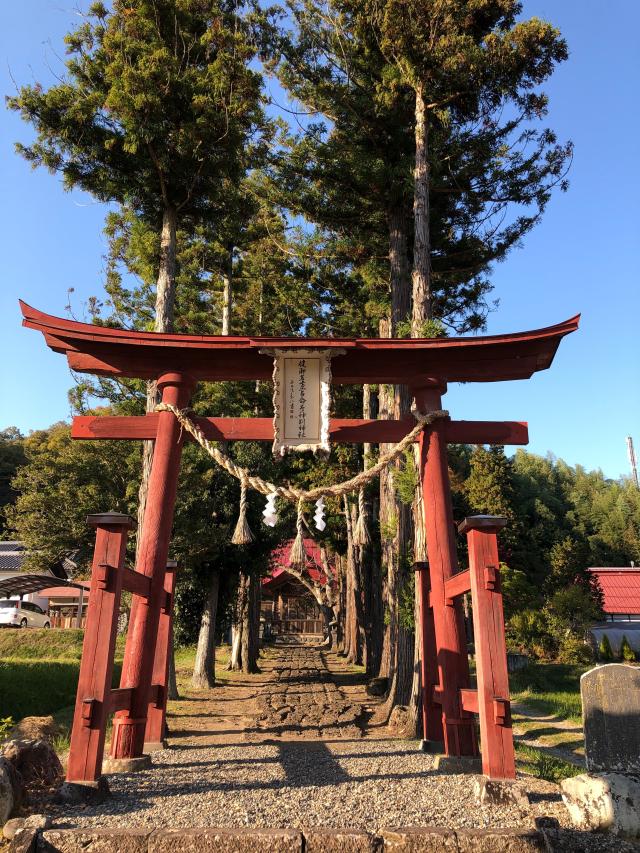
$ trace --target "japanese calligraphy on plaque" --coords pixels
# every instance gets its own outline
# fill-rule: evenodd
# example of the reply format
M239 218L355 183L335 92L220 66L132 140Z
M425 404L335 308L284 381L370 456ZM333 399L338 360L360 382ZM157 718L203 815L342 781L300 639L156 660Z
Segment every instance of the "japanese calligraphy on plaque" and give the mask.
M274 356L274 370L273 374L274 434L273 452L277 455L284 455L288 450L329 452L329 427L331 396L331 356L341 354L341 350L287 350L262 351Z

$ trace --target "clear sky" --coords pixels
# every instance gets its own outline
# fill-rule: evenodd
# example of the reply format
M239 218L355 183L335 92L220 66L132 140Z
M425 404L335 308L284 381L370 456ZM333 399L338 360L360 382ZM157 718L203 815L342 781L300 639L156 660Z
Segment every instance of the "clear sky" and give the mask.
M554 196L542 222L492 275L499 307L489 318L488 333L519 331L550 325L582 312L581 329L562 342L552 368L525 382L451 386L444 402L455 418L529 420L532 452L551 452L570 463L603 470L610 478L629 473L624 436L633 435L640 456L640 369L638 330L640 302L638 282L640 171L640 115L638 109L640 4L635 0L622 0L604 5L598 0L524 0L524 14L541 16L558 26L569 43L571 58L559 68L546 88L552 102L548 122L562 140L570 138L576 143L569 193ZM13 152L13 141L29 139L29 129L14 114L0 110L0 255L2 262L0 297L0 428L16 424L24 433L70 416L66 393L72 382L65 360L46 348L40 334L20 327L18 297L47 312L64 316L69 287L76 317L81 320L87 296L102 294L105 241L102 232L105 209L83 193L64 193L58 177L32 169ZM15 91L15 84L37 81L50 86L63 55L62 36L79 21L75 0L5 0L0 3L0 71L5 95ZM77 0L82 9L89 1Z

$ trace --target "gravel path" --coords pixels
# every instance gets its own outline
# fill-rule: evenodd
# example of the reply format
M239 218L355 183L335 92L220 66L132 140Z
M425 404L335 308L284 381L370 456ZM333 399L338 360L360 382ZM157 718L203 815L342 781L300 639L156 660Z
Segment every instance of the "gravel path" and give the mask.
M349 827L373 831L392 826L429 825L465 827L514 826L530 823L511 808L475 806L472 775L443 775L432 770L433 757L417 751L414 742L382 740L315 742L246 743L217 747L173 749L153 754L154 769L140 773L108 777L113 797L100 807L72 810L55 822L60 826L120 826L125 825L310 827L315 826ZM564 809L553 785L532 779L536 812L564 818Z
M415 741L394 740L363 731L357 726L366 696L345 688L339 663L323 650L306 647L284 648L263 662L263 673L252 681L237 682L232 688L219 688L174 705L171 724L174 735L172 748L152 755L153 769L140 773L109 776L112 798L100 806L66 809L56 815L56 826L96 827L207 826L304 827L322 826L374 830L396 826L500 827L532 825L534 815L551 815L566 823L567 815L555 785L523 776L532 797L532 814L520 815L513 807L476 806L473 775L446 775L433 771L433 757L418 751ZM223 717L208 703L218 701ZM328 661L336 675L334 679L327 667ZM223 728L218 738L216 726ZM227 689L234 691L225 699Z

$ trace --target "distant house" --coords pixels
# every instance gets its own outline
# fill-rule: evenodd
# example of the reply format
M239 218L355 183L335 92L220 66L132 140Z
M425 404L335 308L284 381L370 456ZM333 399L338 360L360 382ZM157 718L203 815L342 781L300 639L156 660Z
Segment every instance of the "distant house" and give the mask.
M47 575L51 576L51 587L40 589L36 592L26 592L20 596L23 600L31 602L50 612L54 620L54 624L71 624L77 615L81 591L76 587L59 587L59 581L65 582L73 575L77 568L72 555L65 555L49 567L38 571L38 576ZM24 543L16 540L0 542L0 582L16 577L30 577L24 572L28 551ZM87 592L82 592L83 613L86 612L88 597ZM79 582L87 591L91 583L87 582ZM6 597L17 598L19 594L10 594ZM0 598L4 597L0 591Z
M607 635L614 651L618 651L624 635L634 650L640 653L640 568L632 567L592 567L588 571L597 578L603 594L603 609L606 620L593 626L592 632L598 644L603 635Z

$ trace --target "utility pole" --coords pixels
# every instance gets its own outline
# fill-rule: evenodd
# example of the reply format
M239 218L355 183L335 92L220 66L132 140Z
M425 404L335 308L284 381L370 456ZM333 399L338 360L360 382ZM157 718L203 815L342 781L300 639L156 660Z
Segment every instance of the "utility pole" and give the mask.
M627 436L626 440L629 459L631 468L632 478L636 488L640 488L635 453L634 449L633 440L631 436Z

